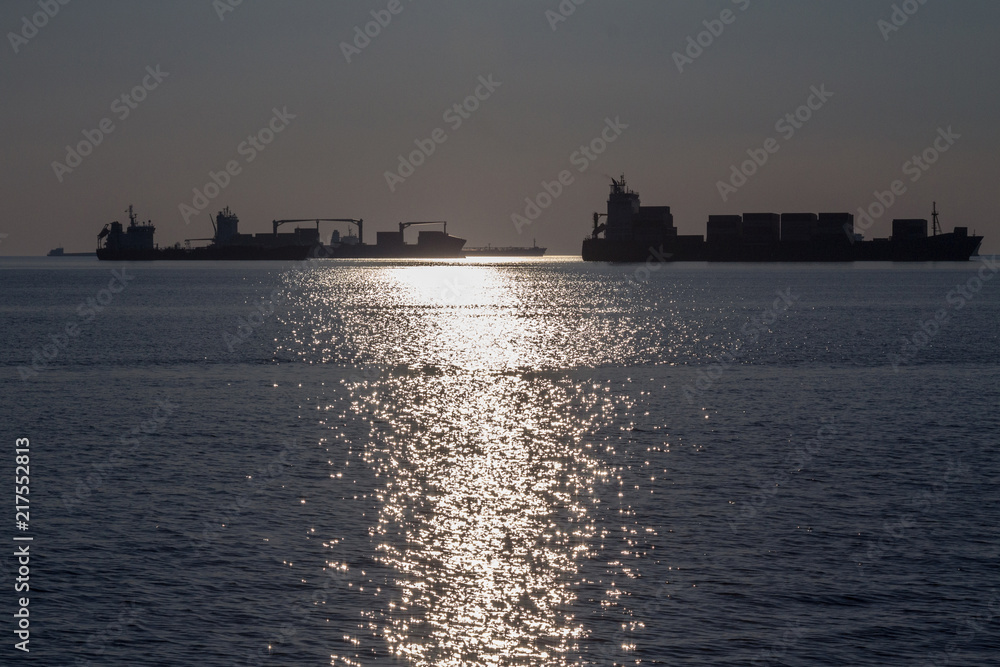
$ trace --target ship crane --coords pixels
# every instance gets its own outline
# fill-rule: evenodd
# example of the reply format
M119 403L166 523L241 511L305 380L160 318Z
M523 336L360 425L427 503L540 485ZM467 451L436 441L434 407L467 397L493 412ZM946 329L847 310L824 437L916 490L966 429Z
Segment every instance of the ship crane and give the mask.
M607 213L603 213L593 212L593 229L592 238L597 238L599 233L606 228L606 224L599 225L599 217L607 217Z
M363 219L349 219L343 218L335 219L309 218L307 219L292 219L274 220L272 221L274 233L276 235L280 226L287 223L315 222L317 230L319 230L319 222L346 222L355 224L358 229L358 239L359 243L363 243Z
M447 234L446 221L414 221L410 222L399 222L399 231L401 235L407 227L414 225L442 224L444 233Z

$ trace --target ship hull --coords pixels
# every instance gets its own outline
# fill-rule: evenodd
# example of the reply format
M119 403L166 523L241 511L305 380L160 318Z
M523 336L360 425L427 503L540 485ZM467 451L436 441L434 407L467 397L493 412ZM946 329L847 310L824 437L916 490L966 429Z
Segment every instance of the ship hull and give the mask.
M97 249L97 258L106 261L143 261L166 260L242 260L259 261L263 260L282 261L303 260L313 255L314 246L301 245L270 247L234 245L230 246L213 246L199 248L156 248L134 249Z
M467 248L461 253L468 257L542 257L548 248L530 247L524 247L522 248Z
M661 242L652 244L625 240L608 240L601 238L588 238L583 241L582 256L585 261L600 261L629 263L654 261L793 262L915 261L967 261L978 251L983 236L958 236L951 232L935 236L905 241L878 239L867 241L821 243L815 242L726 245L701 242L679 241L672 237L664 238Z
M376 258L391 259L451 259L463 257L462 251L466 240L461 238L450 236L445 237L439 236L429 242L410 244L389 244L385 245L355 244L327 245L318 251L317 257L356 259Z
M669 254L669 259L674 259L675 253L670 252L665 249L665 243L647 245L647 244L630 241L624 241L588 238L583 241L582 255L583 261L599 261L629 263L642 262L656 259L656 254L663 256ZM697 258L693 257L678 257L678 261Z

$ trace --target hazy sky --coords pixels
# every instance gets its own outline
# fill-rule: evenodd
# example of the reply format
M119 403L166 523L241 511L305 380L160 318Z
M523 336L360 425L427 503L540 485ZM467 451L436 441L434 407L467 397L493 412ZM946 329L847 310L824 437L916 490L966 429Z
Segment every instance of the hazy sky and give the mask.
M160 245L212 234L208 214L228 205L240 216L242 232L268 232L271 219L315 216L364 218L369 238L403 220L443 219L471 244L546 245L552 253L578 254L593 211L604 210L609 176L624 173L647 205L670 205L681 233L703 233L707 215L751 211L852 211L870 207L897 179L899 195L865 236L887 236L891 217L928 217L935 199L945 228L964 224L986 235L983 252L1000 252L1000 205L997 194L1000 103L1000 3L988 0L664 1L477 1L265 2L252 0L114 1L5 0L0 6L3 155L0 255L43 254L58 244L71 251L93 250L99 229L133 203L143 219L152 218ZM720 191L749 153L768 159L737 187ZM541 196L545 208L518 232L512 218L545 192L543 180L555 196ZM399 167L420 141L428 153L412 171ZM925 152L934 164L905 164ZM83 157L66 156L82 142ZM212 171L223 187L209 187Z

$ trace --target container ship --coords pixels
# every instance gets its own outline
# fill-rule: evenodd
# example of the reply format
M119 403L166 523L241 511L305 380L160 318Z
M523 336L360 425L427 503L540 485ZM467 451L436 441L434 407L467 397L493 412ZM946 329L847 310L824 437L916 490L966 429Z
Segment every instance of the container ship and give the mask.
M745 213L741 215L709 215L706 235L678 235L669 206L641 206L638 193L628 189L623 175L620 180L612 179L606 214L594 213L592 234L583 241L582 256L585 261L644 262L654 258L664 261L808 262L851 261L966 261L978 251L984 237L968 234L968 227L955 227L951 233L942 233L935 204L932 214L932 235L928 236L928 221L924 219L893 219L892 236L865 241L854 229L854 215L849 213Z
M239 219L228 207L218 213L213 221L214 234L212 238L186 239L184 243L161 248L154 243L155 226L149 221L139 222L131 204L128 209L129 223L127 228L117 221L105 225L98 237L97 257L102 260L128 261L163 260L303 260L310 257L349 258L459 258L466 240L447 234L444 221L399 223L399 232L378 232L376 245L363 243L363 220L343 218L317 218L272 220L272 233L241 234L238 229ZM321 243L320 222L348 222L357 226L358 233L341 236L339 231L334 231L328 244ZM405 243L403 234L407 226L443 223L445 231L420 231L416 244ZM295 228L294 232L283 233L278 230L288 223L315 223L315 227ZM209 241L210 245L192 248L191 241Z
M302 260L312 255L319 244L318 229L296 229L291 233L278 233L279 221L275 221L273 233L241 234L238 230L238 217L232 213L228 207L218 213L213 222L215 233L211 239L186 239L184 245L178 244L161 248L154 243L155 226L148 221L140 223L131 205L127 208L129 223L126 228L117 220L105 226L98 235L98 246L96 253L100 260L124 261L171 260ZM208 246L191 247L190 241L212 241Z
M548 248L543 247L539 247L533 238L533 247L494 247L489 245L485 247L466 248L462 253L468 257L542 257Z

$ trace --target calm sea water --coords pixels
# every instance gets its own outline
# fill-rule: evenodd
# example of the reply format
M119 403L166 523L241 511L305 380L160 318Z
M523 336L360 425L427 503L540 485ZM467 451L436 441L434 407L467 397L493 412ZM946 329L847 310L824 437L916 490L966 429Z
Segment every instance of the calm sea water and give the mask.
M30 437L30 530L18 532L10 496L0 540L31 534L30 655L14 651L15 558L2 558L4 662L45 665L990 665L1000 656L1000 453L1000 279L987 262L927 265L604 265L563 258L516 261L105 264L89 258L0 259L4 480L14 476L13 439Z

